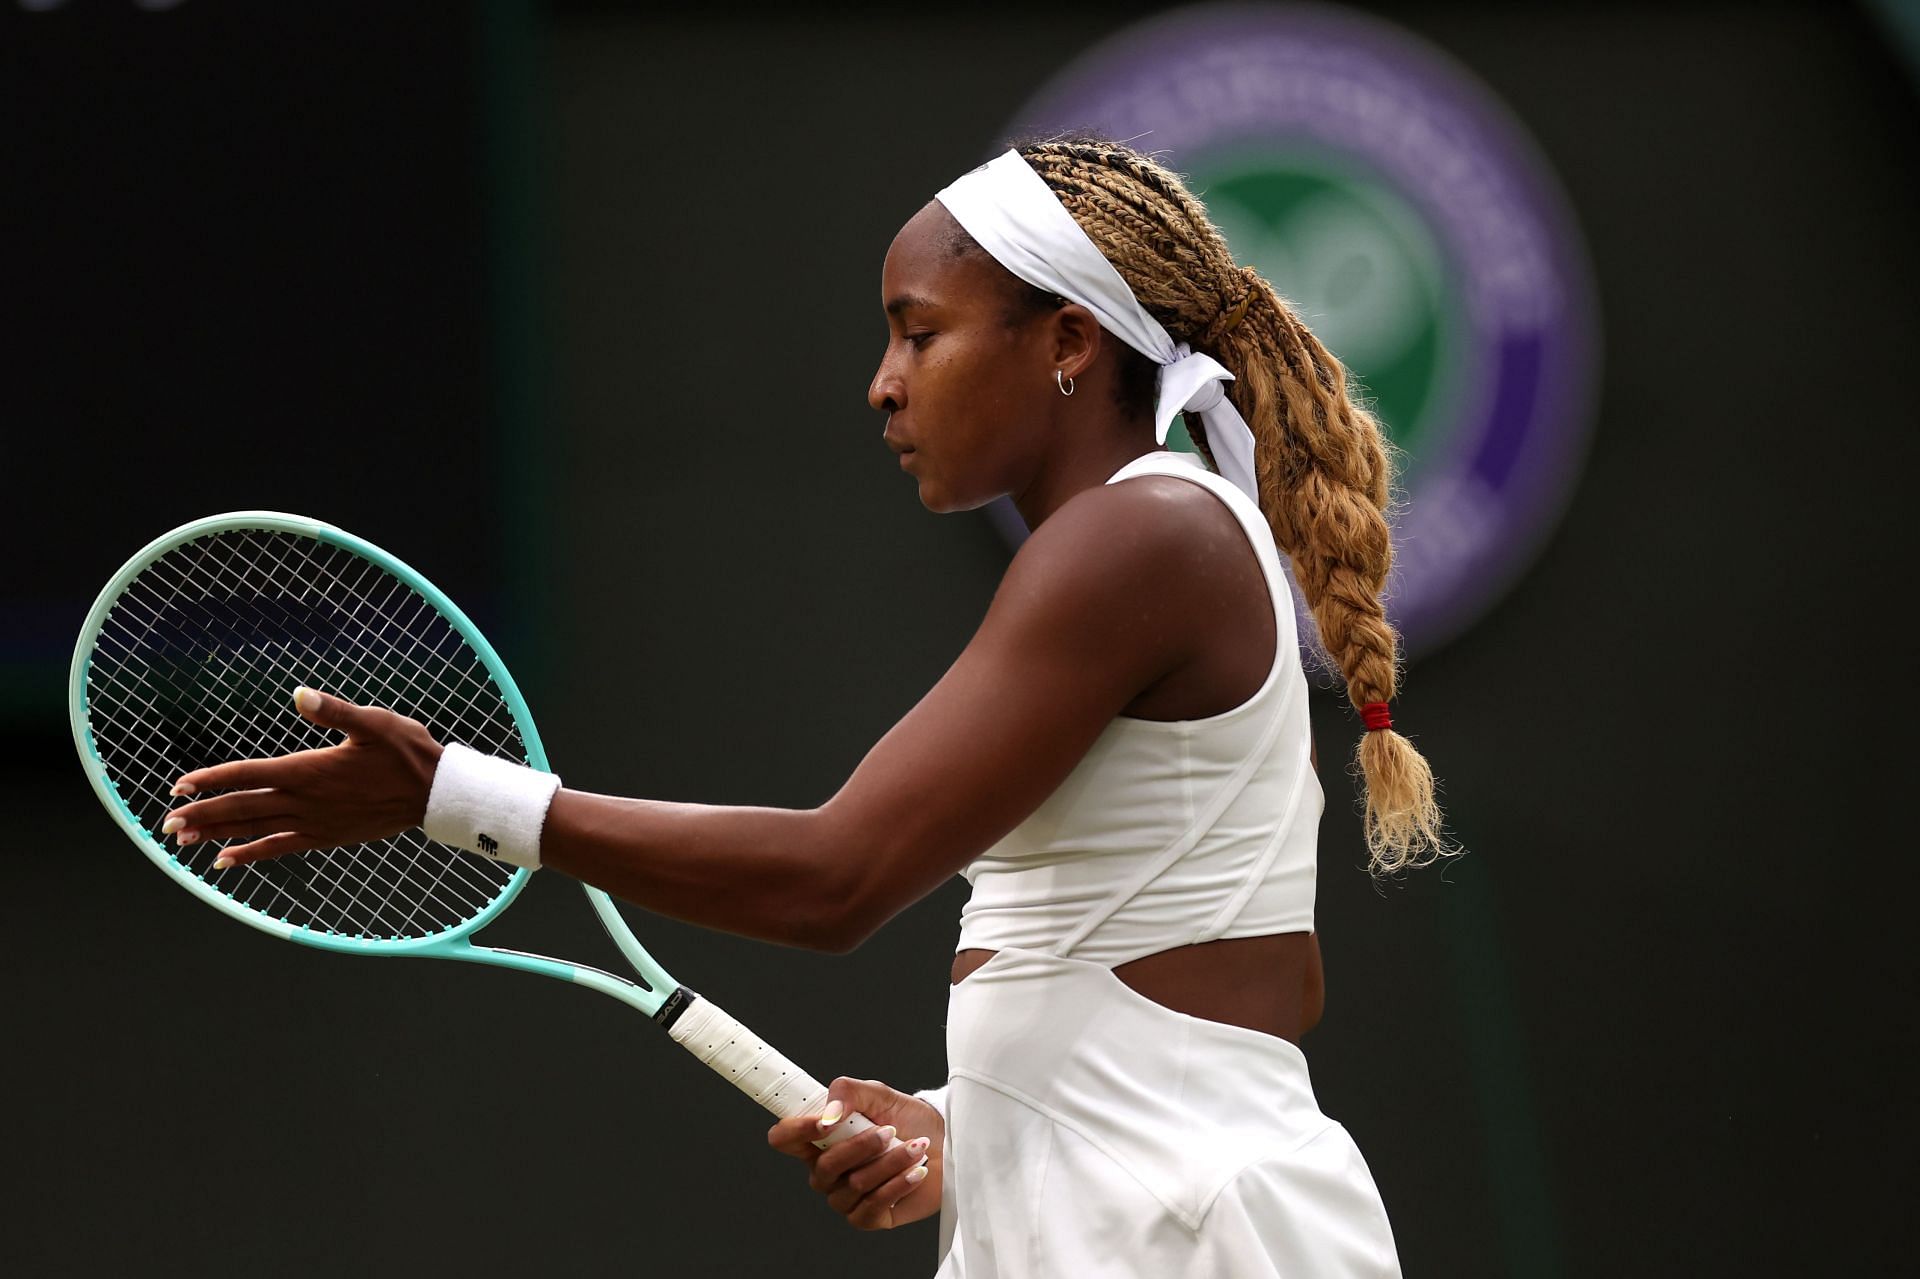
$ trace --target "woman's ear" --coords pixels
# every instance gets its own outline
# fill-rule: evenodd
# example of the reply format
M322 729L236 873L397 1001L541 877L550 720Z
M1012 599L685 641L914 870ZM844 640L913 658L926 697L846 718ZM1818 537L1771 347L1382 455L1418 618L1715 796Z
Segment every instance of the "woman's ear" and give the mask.
M1100 353L1104 332L1091 311L1082 305L1070 303L1051 314L1049 318L1052 347L1052 363L1068 377L1078 377L1091 366Z

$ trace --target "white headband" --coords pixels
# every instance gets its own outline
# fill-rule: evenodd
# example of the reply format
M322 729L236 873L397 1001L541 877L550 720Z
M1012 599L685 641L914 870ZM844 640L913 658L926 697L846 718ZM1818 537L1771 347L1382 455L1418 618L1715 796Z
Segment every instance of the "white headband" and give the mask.
M1257 503L1253 436L1223 389L1235 376L1207 355L1173 342L1163 326L1142 308L1125 281L1017 150L1010 150L940 191L936 197L959 223L1001 266L1028 283L1088 308L1106 330L1161 366L1155 414L1156 440L1163 445L1176 413L1200 415L1211 452L1221 474Z

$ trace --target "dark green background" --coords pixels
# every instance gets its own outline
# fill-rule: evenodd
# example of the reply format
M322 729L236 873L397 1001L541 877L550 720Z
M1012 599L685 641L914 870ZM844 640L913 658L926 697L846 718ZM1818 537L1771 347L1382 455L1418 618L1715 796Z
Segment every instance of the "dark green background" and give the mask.
M329 518L404 556L470 608L521 677L559 771L582 787L710 802L818 803L963 646L1007 559L984 517L928 517L884 449L863 392L881 346L878 263L897 224L992 145L1011 110L1061 64L1144 6L889 8L669 22L606 6L253 6L194 0L164 14L79 0L51 13L0 12L0 271L9 322L0 411L10 465L1 625L14 866L5 891L8 1180L0 1268L49 1272L918 1274L931 1270L932 1228L855 1237L760 1142L763 1118L639 1019L587 993L477 968L352 963L274 944L191 905L111 830L74 766L61 715L65 652L94 589L144 539L193 515L263 505ZM1389 1204L1409 1275L1862 1274L1905 1268L1913 966L1906 952L1906 485L1912 473L1917 104L1897 51L1868 12L1844 6L1451 4L1377 6L1459 59L1524 119L1569 192L1593 252L1607 345L1592 454L1563 522L1528 577L1478 627L1411 670L1399 716L1434 760L1469 858L1377 894L1359 869L1357 822L1331 769L1319 916L1331 975L1328 1019L1306 1043L1325 1108L1356 1133ZM846 959L800 954L642 919L660 957L813 1068L923 1085L940 1077L944 970L962 894L949 886ZM571 886L542 876L495 934L508 945L611 960ZM1356 736L1352 715L1324 694L1314 708L1323 757L1338 761Z

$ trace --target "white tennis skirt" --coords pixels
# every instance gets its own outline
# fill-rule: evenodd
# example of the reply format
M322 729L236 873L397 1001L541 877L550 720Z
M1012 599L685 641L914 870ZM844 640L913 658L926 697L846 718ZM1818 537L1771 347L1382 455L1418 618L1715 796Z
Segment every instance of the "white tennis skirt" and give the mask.
M1103 966L1035 951L1004 949L952 990L948 1030L950 1068L939 1279L1056 1279L1067 1276L1341 1279L1400 1275L1390 1226L1372 1177L1348 1132L1318 1110L1302 1052L1277 1037L1175 1013L1134 992Z

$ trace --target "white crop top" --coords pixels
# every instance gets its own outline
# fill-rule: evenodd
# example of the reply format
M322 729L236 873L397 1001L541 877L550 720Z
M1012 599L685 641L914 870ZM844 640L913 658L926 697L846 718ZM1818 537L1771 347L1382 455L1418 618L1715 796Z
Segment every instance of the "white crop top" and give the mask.
M1099 736L1079 764L1034 813L963 871L974 891L962 911L958 948L1050 950L1110 966L1176 947L1218 939L1309 931L1313 928L1317 830L1325 798L1311 766L1307 693L1286 575L1266 520L1249 498L1188 454L1154 452L1123 466L1107 483L1149 474L1172 475L1201 484L1224 503L1244 528L1266 579L1276 619L1277 652L1266 682L1249 700L1221 714L1197 720L1159 722L1119 716Z

